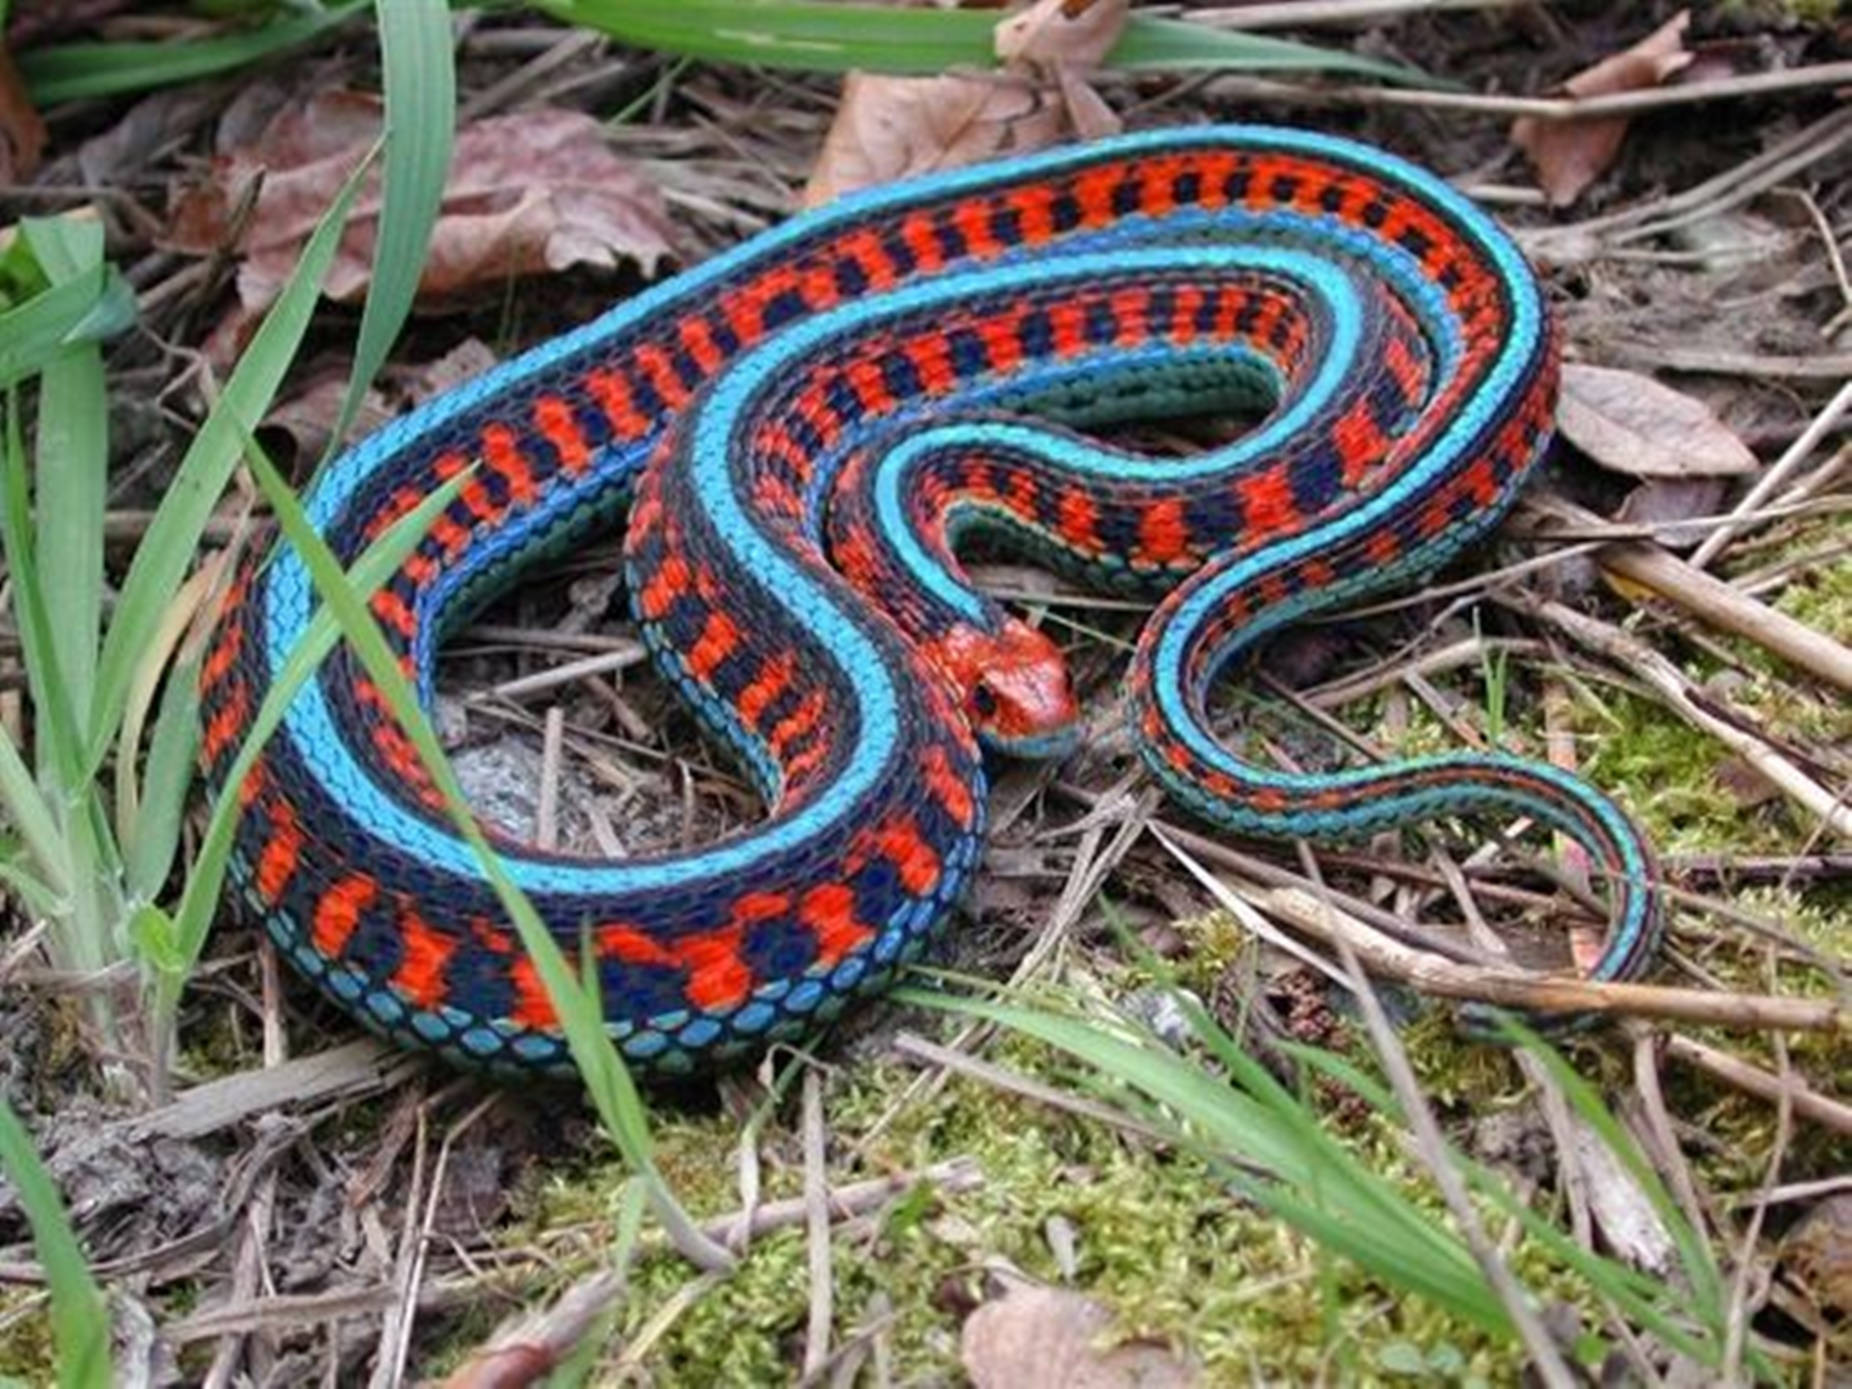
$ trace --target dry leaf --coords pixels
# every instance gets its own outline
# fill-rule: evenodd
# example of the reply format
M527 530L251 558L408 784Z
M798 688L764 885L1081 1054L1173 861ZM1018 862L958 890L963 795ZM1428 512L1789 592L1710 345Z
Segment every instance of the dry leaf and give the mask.
M1726 500L1727 484L1719 477L1670 478L1656 477L1645 480L1628 494L1614 518L1622 522L1654 527L1653 537L1657 543L1673 548L1688 548L1702 543L1712 531L1710 526L1681 526L1676 523L1717 515Z
M1781 788L1769 779L1748 760L1738 756L1728 756L1717 763L1713 773L1715 781L1732 799L1740 809L1747 810L1782 799L1784 794Z
M1834 1318L1842 1324L1852 1325L1852 1192L1826 1196L1793 1226L1781 1244L1781 1261L1784 1271L1800 1285L1822 1318Z
M426 298L451 299L482 287L499 288L511 277L585 264L608 266L635 260L648 274L670 250L670 228L658 190L606 144L599 122L581 113L539 108L471 123L460 131L439 218L434 228L419 293ZM168 243L201 255L223 246L233 234L233 211L261 171L261 190L240 247L239 296L246 321L272 303L297 261L302 245L350 172L378 138L381 117L378 101L364 94L332 91L286 108L267 124L258 143L215 160L209 181L175 198ZM336 300L357 301L368 287L380 203L377 182L360 199L324 288Z
M1110 1345L1111 1314L1097 1303L1077 1293L1012 1283L1006 1295L977 1308L965 1322L961 1339L961 1362L977 1389L1183 1389L1198 1382L1197 1370L1161 1345L1142 1341Z
M805 206L820 206L853 189L880 185L906 176L974 163L1004 152L1033 150L1054 143L1064 130L1059 111L1033 82L1008 74L911 78L851 72L845 80L843 99L802 197Z
M843 98L802 199L805 206L819 206L853 189L885 183L902 177L971 164L994 156L1043 148L1072 133L1091 138L1118 130L1118 121L1084 79L1118 40L1130 0L1101 0L1077 6L1074 0L1039 0L1031 8L998 23L995 49L1005 66L1001 73L912 78L850 72L845 82Z
M351 361L322 361L297 377L301 386L265 414L258 435L274 462L285 469L296 460L316 461L326 450L348 386ZM349 438L361 437L384 424L393 414L384 396L375 388L365 391Z
M1513 125L1510 139L1532 159L1541 185L1553 206L1566 206L1613 164L1629 126L1625 116L1561 121L1521 117ZM1569 96L1588 97L1657 87L1689 65L1694 55L1683 48L1683 36L1689 24L1689 11L1681 11L1654 32L1622 53L1611 55L1563 83Z
M38 168L47 136L47 130L26 89L22 78L4 42L0 42L0 184L10 184L30 179Z
M1604 467L1637 477L1695 477L1740 475L1757 471L1760 465L1754 454L1703 402L1636 372L1573 363L1564 365L1556 422L1563 436Z

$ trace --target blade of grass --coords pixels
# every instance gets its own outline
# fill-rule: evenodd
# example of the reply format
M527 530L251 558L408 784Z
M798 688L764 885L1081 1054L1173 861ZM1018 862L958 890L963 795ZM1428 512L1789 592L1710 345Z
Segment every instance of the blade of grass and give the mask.
M285 289L265 317L181 463L174 480L131 562L104 642L89 733L89 765L99 766L114 738L142 650L194 558L205 524L240 458L242 437L263 415L294 358L315 307L321 283L337 249L346 218L372 160L371 154L352 174L310 238Z
M244 32L186 42L125 42L77 43L27 50L16 59L35 105L43 107L62 102L123 94L212 77L286 52L322 36L365 10L372 0L341 0L334 4Z
M51 638L75 728L87 727L101 625L104 516L107 484L108 400L101 354L94 342L68 347L47 362L41 376L36 439L35 534ZM26 220L20 230L53 285L82 281L94 283L104 272L104 230L98 221L72 218Z
M23 662L36 716L36 763L55 818L62 823L73 809L73 796L89 779L80 774L82 760L67 687L59 660L35 540L31 530L32 507L17 398L8 397L4 446L0 450L0 546L13 587L13 605Z
M18 860L23 850L23 843L8 836L0 836L0 886L12 891L29 912L40 918L51 917L65 908L63 900L51 892L43 882L19 865Z
M56 818L7 730L0 726L0 800L43 880L46 893L55 899L66 895L70 888L70 866Z
M268 498L287 539L298 551L320 596L382 695L432 778L459 833L469 845L534 962L555 1009L575 1063L607 1131L632 1169L649 1185L656 1216L678 1249L701 1268L731 1268L733 1256L707 1236L681 1207L655 1165L645 1111L634 1082L605 1029L601 1001L580 986L568 961L481 831L413 689L368 610L294 496L253 440L247 436L250 466Z
M1490 1331L1509 1335L1509 1323L1467 1249L1325 1134L1315 1115L1268 1079L1283 1103L1260 1103L1164 1048L1123 1040L1088 1021L971 999L902 988L894 994L899 1001L979 1016L1042 1040L1143 1093L1158 1106L1150 1120L1177 1131L1181 1143L1212 1158L1232 1157L1270 1172L1271 1181L1237 1174L1237 1184L1254 1200L1375 1274L1421 1293ZM1187 1125L1181 1129L1166 1114L1182 1115Z
M820 71L866 70L893 73L935 74L954 67L994 68L994 11L917 8L791 0L540 0L536 7L565 22L592 27L632 45L701 59ZM1423 74L1397 65L1287 41L1135 14L1105 62L1111 67L1179 69L1279 69L1340 71L1405 83L1428 84Z
M1727 1300L1723 1281L1707 1243L1691 1227L1652 1166L1623 1127L1585 1079L1537 1033L1514 1016L1500 1016L1499 1025L1508 1040L1529 1050L1562 1090L1569 1103L1597 1134L1634 1180L1673 1239L1698 1306L1720 1312ZM1722 1332L1721 1319L1712 1328Z
M281 666L259 707L223 780L225 790L214 803L200 847L188 871L182 896L163 947L155 1005L158 1037L164 1042L180 989L199 958L219 902L242 807L235 791L245 780L297 692L336 644L340 632L331 612L318 609ZM468 468L439 487L368 546L354 564L348 582L362 603L395 572L436 518L474 474Z
M191 785L200 736L199 721L198 659L181 661L170 670L153 730L142 780L142 793L131 832L122 846L126 861L126 884L129 901L134 905L155 900L167 878L177 851L186 798ZM129 774L119 769L118 777Z
M352 424L363 394L382 365L411 310L442 201L454 145L455 109L454 51L448 0L376 0L385 108L384 187L372 276L362 316L351 377L328 443L332 454Z
M53 287L0 315L0 389L12 386L24 378L42 371L46 364L83 336L96 321L92 316L108 290L111 278L100 270Z
M0 1156L31 1226L35 1248L44 1271L51 1300L51 1320L59 1386L65 1389L107 1389L111 1382L109 1323L106 1302L87 1265L56 1188L34 1148L29 1135L9 1104L0 1098Z

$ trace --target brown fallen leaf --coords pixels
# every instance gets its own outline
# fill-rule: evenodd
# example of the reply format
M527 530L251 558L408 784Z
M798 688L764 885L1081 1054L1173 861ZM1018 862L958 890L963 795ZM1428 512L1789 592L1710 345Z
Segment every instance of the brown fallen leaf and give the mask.
M28 93L23 80L5 43L0 41L0 184L10 184L28 179L37 171L47 137L47 129Z
M1690 548L1703 542L1712 531L1710 525L1682 526L1678 523L1717 515L1722 508L1727 494L1727 483L1718 477L1673 478L1655 477L1644 480L1626 496L1614 518L1620 522L1653 527L1653 538L1658 544L1672 548Z
M1626 117L1603 117L1563 121L1521 117L1512 125L1511 140L1531 158L1542 187L1553 206L1567 206L1610 167L1619 152L1629 124ZM1588 97L1658 87L1690 64L1694 56L1683 47L1683 36L1689 25L1689 11L1681 11L1652 33L1625 51L1610 56L1568 79L1562 86L1569 96Z
M1117 130L1119 122L1084 79L1116 42L1129 9L1129 0L1039 0L1030 8L998 23L995 43L1002 72L922 78L849 73L842 100L802 199L805 206L820 206L849 191L939 169L958 167L998 155L1041 149L1072 133L1090 138Z
M1801 1285L1814 1307L1826 1318L1852 1330L1852 1192L1825 1196L1794 1225L1782 1242L1780 1258L1784 1273Z
M1161 1345L1148 1342L1108 1343L1112 1316L1103 1306L1077 1293L1011 1282L1004 1296L979 1306L965 1322L961 1338L961 1363L977 1389L1182 1389L1200 1382L1196 1368Z
M658 190L606 144L599 122L582 113L542 108L476 121L460 129L439 220L434 227L420 289L423 302L456 300L482 288L500 289L512 277L582 265L610 266L633 260L648 274L671 252L671 228ZM301 248L341 184L379 136L381 113L377 99L359 92L327 92L280 110L253 145L214 159L209 179L175 197L167 242L174 249L208 255L232 239L234 209L261 173L261 188L240 245L238 329L272 303L298 259ZM323 290L335 300L357 301L368 287L380 205L377 181L360 198Z
M298 460L311 465L325 453L347 389L352 362L344 360L320 361L291 377L296 389L272 408L260 423L257 435L273 462L290 474L298 472L293 466ZM361 437L384 424L394 414L385 397L376 388L365 391L349 437Z
M1562 435L1598 463L1615 471L1638 477L1711 477L1740 475L1757 471L1761 465L1753 453L1703 402L1636 372L1569 362L1564 367L1556 421Z

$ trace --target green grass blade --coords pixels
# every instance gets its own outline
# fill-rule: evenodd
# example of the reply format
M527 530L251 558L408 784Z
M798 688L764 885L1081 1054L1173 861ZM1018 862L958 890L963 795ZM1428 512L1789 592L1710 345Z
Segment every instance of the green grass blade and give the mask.
M126 861L126 882L130 903L155 901L171 870L178 844L186 797L193 780L195 755L199 744L199 662L194 660L179 661L169 672L151 737L132 838L122 846ZM131 774L119 768L118 777Z
M31 855L48 892L55 897L68 893L70 886L69 862L53 811L45 799L22 755L5 728L0 726L0 802L24 847Z
M101 353L92 342L64 349L44 365L40 388L35 468L36 547L53 645L76 727L87 727L100 630L103 578L103 523L106 500L108 448L108 402ZM23 222L21 232L53 285L75 282L97 283L104 270L103 228L99 222L71 218Z
M1429 87L1442 85L1421 70L1336 49L1328 49L1259 34L1222 30L1184 20L1134 14L1105 61L1107 67L1141 71L1228 70L1255 71L1329 72L1381 80L1395 85Z
M1503 1017L1499 1024L1510 1040L1525 1047L1545 1069L1578 1114L1597 1134L1635 1181L1672 1238L1691 1288L1693 1302L1720 1333L1728 1296L1707 1242L1694 1230L1639 1147L1585 1079L1542 1037L1515 1017Z
M12 892L31 915L43 918L53 916L62 910L64 901L18 862L24 844L12 836L0 836L0 888Z
M410 313L441 204L454 146L455 108L454 49L447 0L376 0L385 104L384 175L383 198L371 282L364 306L352 375L328 444L331 452L343 441L365 391L382 365Z
M177 1001L177 988L199 957L219 901L241 807L232 789L241 785L296 694L333 647L340 631L330 611L318 610L283 663L254 716L248 732L224 779L225 788L212 808L198 854L190 868L172 929L174 965L160 1004L164 1011ZM438 515L473 474L467 470L443 484L372 543L355 562L347 582L363 603L403 562Z
M22 655L37 722L36 763L56 819L62 824L73 808L73 795L88 780L81 773L82 760L68 692L60 667L35 539L31 529L32 507L17 400L8 399L4 445L0 447L0 547L13 588L13 604Z
M701 59L821 71L865 70L893 73L934 74L956 67L994 68L995 11L899 7L792 0L540 0L536 7L563 21L597 29L632 45ZM1397 65L1277 39L1134 14L1106 60L1107 66L1146 69L1278 69L1338 71L1407 83L1428 83L1423 74Z
M31 1138L10 1106L0 1099L0 1156L32 1228L35 1249L45 1273L51 1300L51 1319L59 1385L64 1389L107 1389L111 1382L109 1324L106 1302L88 1267L55 1186L32 1145Z
M104 642L89 733L90 765L100 766L116 734L141 652L194 558L205 524L241 456L243 438L268 408L300 344L369 160L354 172L312 234L291 278L263 321L181 463L174 480L134 556Z
M371 0L340 0L321 9L279 20L249 31L186 42L126 42L78 43L27 50L16 59L34 103L42 107L62 102L130 93L219 75L280 54L318 38L366 9Z
M710 1266L731 1266L731 1255L707 1238L674 1198L655 1166L642 1098L605 1029L601 1001L580 986L568 961L481 831L408 678L400 668L366 606L288 488L253 441L249 441L251 467L270 502L286 538L295 547L327 609L334 614L343 635L386 700L432 778L459 833L472 850L534 962L558 1014L574 1060L608 1132L629 1164L650 1186L656 1212L678 1246Z
M55 286L0 315L0 390L42 371L46 365L88 335L93 315L109 288L111 278L99 267L95 272Z

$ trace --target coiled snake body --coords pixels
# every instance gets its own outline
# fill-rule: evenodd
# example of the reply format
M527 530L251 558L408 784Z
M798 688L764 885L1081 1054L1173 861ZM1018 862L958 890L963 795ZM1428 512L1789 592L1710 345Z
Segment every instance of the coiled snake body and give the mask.
M1468 752L1326 774L1267 771L1232 756L1205 728L1205 699L1217 673L1284 622L1422 573L1487 532L1547 444L1557 376L1556 329L1532 272L1499 228L1438 178L1371 148L1287 129L1209 126L1133 136L911 181L798 217L425 405L339 458L309 495L310 517L344 563L443 480L479 467L371 607L428 697L438 634L523 565L629 510L625 554L631 604L656 660L756 781L771 813L748 833L693 851L613 863L504 847L510 870L570 954L591 942L610 1032L633 1066L680 1071L804 1031L887 982L949 914L981 850L985 785L980 743L1043 755L1070 746L1078 721L1055 647L970 587L954 546L972 528L1008 533L1055 566L1112 590L1162 596L1131 661L1130 698L1137 742L1156 777L1198 816L1251 833L1331 838L1462 812L1529 815L1584 844L1609 886L1611 918L1596 977L1629 977L1648 960L1658 932L1650 852L1626 816L1590 786L1539 762ZM247 778L233 873L283 952L344 1007L388 1035L477 1065L559 1067L567 1058L549 1000L466 845L447 825L416 757L351 653L337 647ZM285 544L233 592L203 678L206 772L221 783L244 728L314 608L304 564ZM1233 443L1181 462L1137 459L1067 428L1233 405L1264 408L1263 423Z

